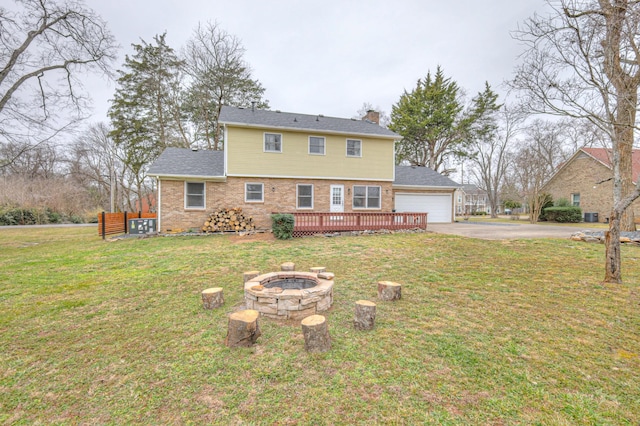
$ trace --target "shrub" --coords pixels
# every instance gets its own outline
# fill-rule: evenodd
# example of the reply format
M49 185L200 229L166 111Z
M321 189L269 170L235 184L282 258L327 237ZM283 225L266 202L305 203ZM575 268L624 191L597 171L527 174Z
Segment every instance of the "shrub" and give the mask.
M40 223L37 218L41 217L35 209L17 208L9 208L1 211L0 214L0 225L32 225Z
M554 206L557 207L568 207L572 206L568 199L564 198L560 198L554 202Z
M538 221L553 221L553 219L548 218L546 213L546 209L549 208L554 207L554 205L553 200L551 195L546 193L543 193L539 195L540 199L542 202L542 206L539 217L538 216Z
M62 222L62 217L59 213L47 208L45 212L46 212L48 223L56 224Z
M292 238L293 234L294 224L294 216L290 214L271 214L272 224L272 229L274 236L278 239L288 239Z
M578 223L582 221L582 211L580 207L572 206L566 207L548 207L543 210L548 221L553 221L561 223Z

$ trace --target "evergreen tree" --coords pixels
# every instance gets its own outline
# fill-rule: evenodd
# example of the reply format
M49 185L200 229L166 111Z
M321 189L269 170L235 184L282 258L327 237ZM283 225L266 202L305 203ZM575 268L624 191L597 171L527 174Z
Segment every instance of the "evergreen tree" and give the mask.
M184 132L180 112L180 74L182 64L171 47L166 44L166 33L154 36L154 43L146 43L143 39L141 44L133 44L134 54L125 58L124 71L119 70L118 86L109 110L109 115L113 129L111 133L115 143L123 148L125 155L124 161L134 177L138 192L142 192L147 166L168 146L189 146L188 141Z
M426 166L440 172L447 164L449 157L455 157L466 156L466 149L469 142L469 135L470 127L474 120L473 114L465 111L463 97L457 83L446 77L439 66L434 76L429 72L424 80L418 80L416 87L410 92L405 91L398 101L392 108L390 129L400 134L403 138L399 143L397 149L397 161L408 161L411 165Z

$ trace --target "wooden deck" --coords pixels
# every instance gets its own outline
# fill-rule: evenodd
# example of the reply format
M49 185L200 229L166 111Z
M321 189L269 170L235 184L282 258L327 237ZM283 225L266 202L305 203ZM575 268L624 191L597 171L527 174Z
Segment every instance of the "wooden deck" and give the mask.
M294 236L313 235L311 234L349 231L382 230L382 229L391 230L413 229L418 228L423 229L427 229L427 213L376 213L370 212L340 213L295 212L297 213L289 213L295 217Z

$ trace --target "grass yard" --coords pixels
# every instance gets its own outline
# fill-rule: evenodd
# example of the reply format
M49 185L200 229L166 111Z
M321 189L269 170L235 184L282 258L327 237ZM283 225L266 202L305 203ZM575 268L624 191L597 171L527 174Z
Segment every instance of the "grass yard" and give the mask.
M229 236L171 237L101 241L93 228L0 229L0 424L315 424L448 424L639 425L640 417L640 247L622 248L624 285L602 285L604 246L561 240L484 241L427 233L264 241ZM228 349L223 345L229 313L243 306L242 273L247 270L276 271L284 261L295 261L298 271L321 265L336 274L333 308L326 313L334 348L325 354L306 354L300 326L261 319L262 336L251 349ZM401 301L378 303L376 327L373 331L357 332L352 327L354 304L357 299L376 300L376 281L392 280L403 284ZM200 291L213 286L224 287L225 306L212 312L201 309Z

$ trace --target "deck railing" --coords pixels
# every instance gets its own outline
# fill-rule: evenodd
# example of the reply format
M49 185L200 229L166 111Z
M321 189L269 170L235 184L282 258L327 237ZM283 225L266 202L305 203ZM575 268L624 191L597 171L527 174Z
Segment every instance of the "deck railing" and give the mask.
M384 229L389 230L414 229L414 228L427 229L427 213L375 213L371 212L339 213L296 212L292 214L295 220L294 231L294 236L310 235L320 233L350 231L380 230Z

